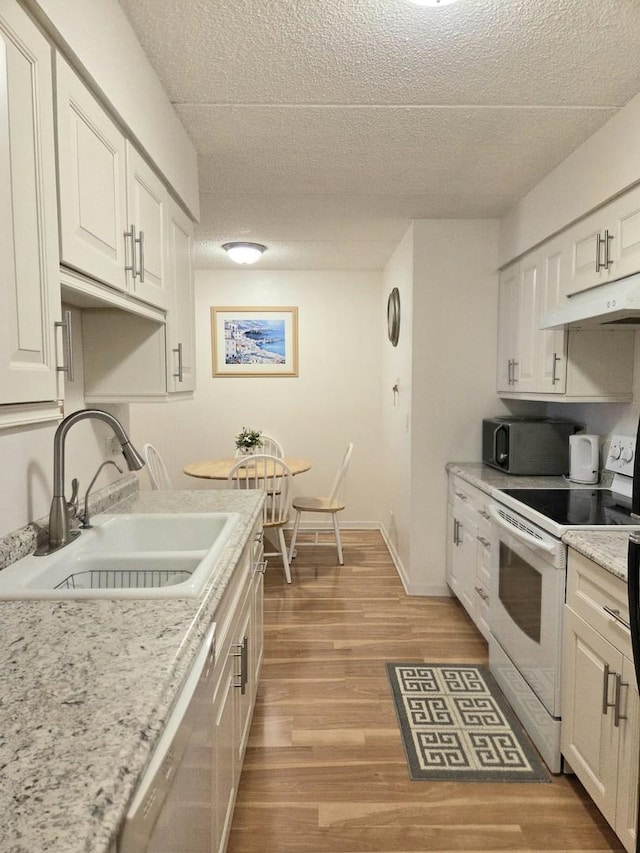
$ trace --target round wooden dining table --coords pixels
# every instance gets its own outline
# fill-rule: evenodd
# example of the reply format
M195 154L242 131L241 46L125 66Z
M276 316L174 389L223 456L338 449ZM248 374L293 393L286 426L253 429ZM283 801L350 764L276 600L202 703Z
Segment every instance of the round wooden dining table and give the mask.
M240 459L246 457L230 457L228 458L213 459L189 463L183 467L183 471L186 475L198 478L220 480L227 480L230 472L233 467ZM286 457L283 460L290 469L294 476L298 474L303 473L311 469L311 464L306 458Z

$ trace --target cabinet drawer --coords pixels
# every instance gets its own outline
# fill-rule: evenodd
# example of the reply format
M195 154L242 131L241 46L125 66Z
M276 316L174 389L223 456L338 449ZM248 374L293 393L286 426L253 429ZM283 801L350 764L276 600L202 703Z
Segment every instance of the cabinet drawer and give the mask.
M629 624L629 614L626 583L608 572L583 555L569 549L567 596L567 605L606 639L619 651L632 659L632 653L629 629L623 623Z

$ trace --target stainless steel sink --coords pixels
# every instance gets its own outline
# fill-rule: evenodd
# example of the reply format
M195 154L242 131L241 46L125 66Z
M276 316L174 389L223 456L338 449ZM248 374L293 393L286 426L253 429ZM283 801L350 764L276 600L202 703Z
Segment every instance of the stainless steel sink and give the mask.
M81 532L76 541L46 557L30 555L0 571L0 599L184 598L197 596L215 571L220 556L240 516L236 513L213 513L101 515L93 518L93 528Z

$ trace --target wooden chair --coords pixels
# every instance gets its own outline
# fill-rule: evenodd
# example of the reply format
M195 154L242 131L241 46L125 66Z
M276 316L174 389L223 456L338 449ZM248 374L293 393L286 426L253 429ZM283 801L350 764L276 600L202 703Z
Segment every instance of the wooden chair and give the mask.
M162 458L156 448L152 444L148 443L143 446L143 452L146 462L147 469L153 490L172 490L173 486L167 470Z
M265 556L281 555L287 583L292 583L287 548L284 536L284 526L289 520L292 474L288 466L278 457L267 454L254 454L242 457L235 463L228 476L228 482L231 487L237 489L256 489L266 492L266 498L263 509L263 525L266 537L270 531L277 533L277 551L265 552Z
M296 513L292 537L289 552L289 562L296 556L296 542L302 513L318 513L331 515L339 564L343 566L343 556L338 515L345 507L344 495L346 478L351 461L354 446L351 442L347 448L328 497L314 497L304 496L294 498L292 506ZM321 529L315 529L315 538L313 542L307 542L299 543L297 547L334 547L332 542L318 542L318 535Z

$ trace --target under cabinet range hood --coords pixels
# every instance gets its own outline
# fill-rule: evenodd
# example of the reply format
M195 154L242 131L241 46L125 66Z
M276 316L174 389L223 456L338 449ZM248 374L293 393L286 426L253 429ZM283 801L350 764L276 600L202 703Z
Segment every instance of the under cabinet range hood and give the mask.
M540 329L553 329L567 327L598 327L605 328L628 327L640 327L640 273L617 280L601 284L584 291L566 297L560 306L542 316Z

